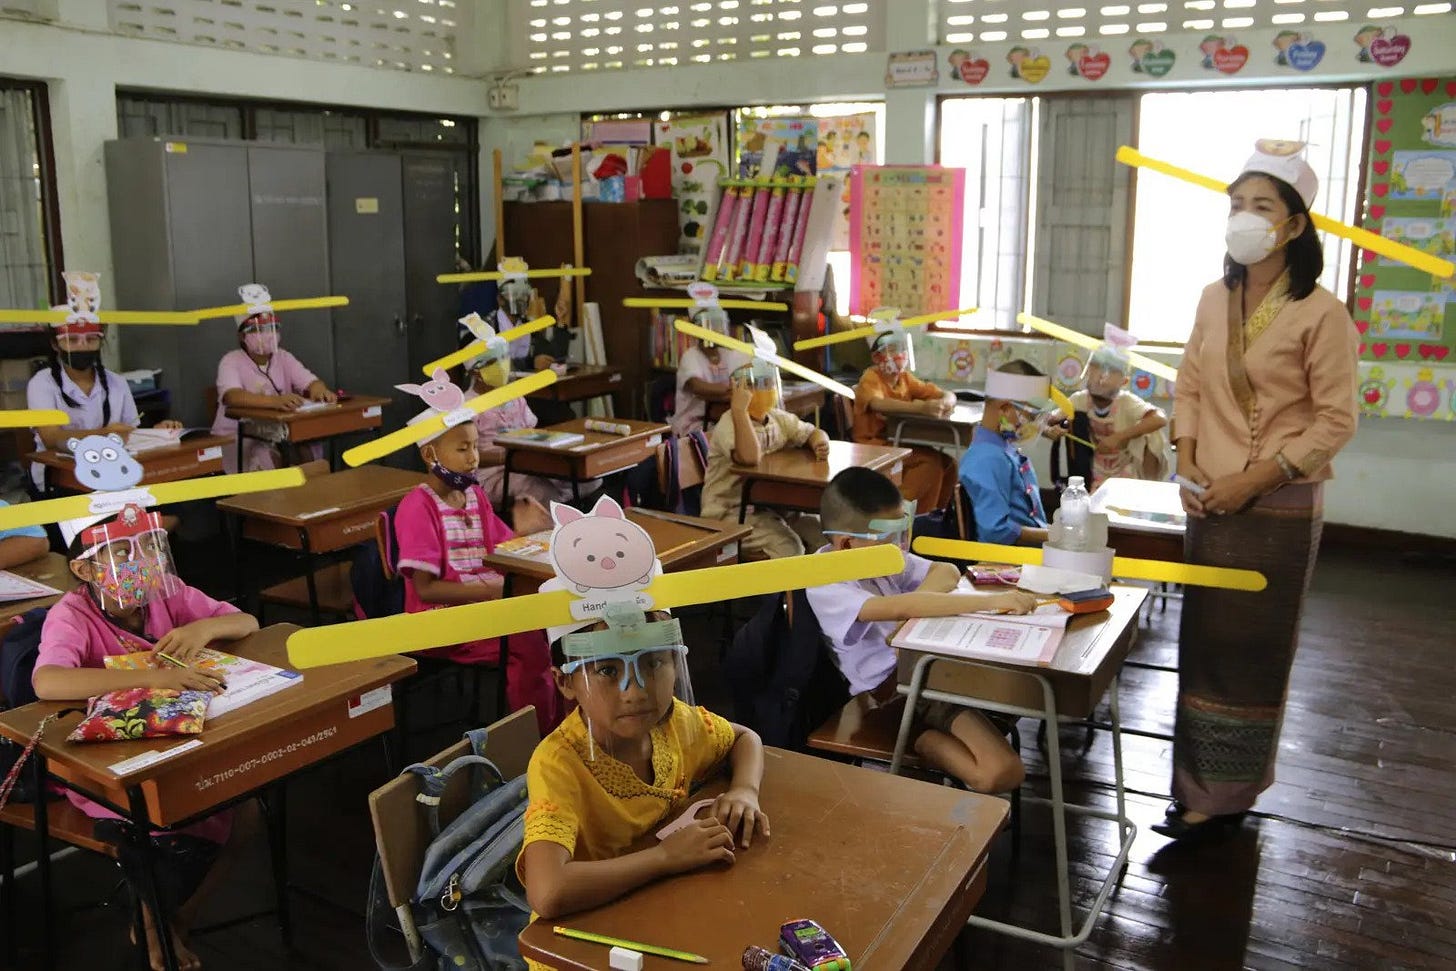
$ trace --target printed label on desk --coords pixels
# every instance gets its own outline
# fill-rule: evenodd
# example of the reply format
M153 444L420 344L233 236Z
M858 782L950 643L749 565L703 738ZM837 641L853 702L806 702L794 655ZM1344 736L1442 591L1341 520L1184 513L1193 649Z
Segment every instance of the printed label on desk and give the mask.
M370 406L362 410L361 414L363 418L371 418L380 417L382 413L382 406L374 405L375 406Z
M221 446L212 446L197 450L196 456L198 462L204 462L223 459L223 451Z
M735 542L728 544L721 549L716 559L716 563L723 563L737 558L739 554L739 542Z
M304 520L308 520L333 513L337 513L341 511L341 507L329 507L326 508L298 514L298 518Z
M348 699L347 706L349 718L355 718L389 704L392 698L391 686L385 685L352 697Z
M658 435L652 435L646 442L648 448L654 448L658 446L662 443L662 437L659 433Z
M903 462L898 461L891 467L890 474L892 476L900 476L903 472Z
M203 745L202 740L195 738L184 743L167 748L144 753L114 764L107 768L118 776L132 773L191 749Z

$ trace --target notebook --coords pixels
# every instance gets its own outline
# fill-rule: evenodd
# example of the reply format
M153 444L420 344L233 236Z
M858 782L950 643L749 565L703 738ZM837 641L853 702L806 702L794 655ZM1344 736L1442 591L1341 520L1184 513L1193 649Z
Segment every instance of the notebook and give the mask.
M165 448L174 448L180 445L186 437L201 433L210 433L210 429L198 428L141 428L133 430L127 437L126 449L134 455Z
M535 533L511 538L496 545L492 551L496 554L503 554L539 562L547 562L552 531L548 529Z
M902 625L889 642L892 647L942 655L1044 666L1051 662L1061 641L1063 629L1026 623L1024 618L983 615L912 619Z
M583 442L585 436L580 433L554 431L546 429L522 428L500 433L495 438L495 442L508 442L525 443L553 448L564 448Z
M11 603L51 596L60 596L63 591L7 571L0 571L0 603Z
M225 690L210 700L207 717L214 718L302 682L303 676L300 672L292 671L207 648L190 662L190 666L220 676L226 685ZM103 661L107 668L125 670L158 669L168 664L149 650L129 654L107 656Z

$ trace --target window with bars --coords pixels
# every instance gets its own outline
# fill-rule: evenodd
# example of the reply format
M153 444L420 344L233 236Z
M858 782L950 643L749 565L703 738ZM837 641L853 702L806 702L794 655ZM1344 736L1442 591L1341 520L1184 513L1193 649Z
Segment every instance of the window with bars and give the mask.
M0 306L13 308L48 307L52 304L52 281L59 281L60 262L59 229L54 220L54 174L50 169L49 135L45 121L45 86L0 79Z
M230 0L168 0L167 4L140 0L107 0L110 28L121 35L378 68L452 74L462 4L481 0Z
M1139 149L1148 155L1225 180L1241 169L1260 137L1306 140L1306 157L1320 178L1315 210L1345 223L1357 221L1360 156L1366 128L1366 91L1363 87L1148 93L1140 97ZM1143 341L1186 342L1200 290L1220 277L1226 250L1223 230L1230 206L1225 196L1169 178L1150 175L1138 178L1136 186L1129 321L1132 332ZM1348 296L1353 252L1352 243L1330 234L1320 234L1325 250L1325 269L1319 283L1342 299Z
M865 53L884 49L884 21L892 0L670 0L513 0L513 48L524 52L529 66L536 74L678 66L767 58Z
M1355 0L1161 0L1152 3L1135 0L1089 3L1079 0L939 0L939 39L943 44L1112 36L1132 34L1145 35L1216 29L1245 29L1347 21L1384 20L1405 15L1433 15L1452 12L1452 2L1393 4Z

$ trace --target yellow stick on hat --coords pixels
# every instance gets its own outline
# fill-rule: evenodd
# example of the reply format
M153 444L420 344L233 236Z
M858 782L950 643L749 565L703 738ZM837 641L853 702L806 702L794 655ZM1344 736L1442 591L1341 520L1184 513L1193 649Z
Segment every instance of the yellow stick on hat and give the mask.
M1444 279L1456 275L1456 264L1361 228L1344 223L1318 213L1311 213L1311 218L1316 228L1348 240L1358 246ZM1191 171L1145 155L1128 146L1121 146L1116 153L1117 161L1131 166L1149 169L1221 193L1227 192L1227 183Z
M1268 581L1262 573L1250 570L1185 564L1168 561L1115 557L1112 566L1113 575L1117 577L1255 592L1265 590ZM914 552L928 556L942 556L947 558L1027 565L1041 565L1043 556L1042 549L1034 547L1013 546L927 537L914 540Z
M573 623L570 604L575 599L566 589L442 609L300 630L288 637L289 662L299 669L453 645L468 639L496 637ZM904 570L904 556L896 546L887 544L659 575L643 592L657 609L667 609L894 574Z
M884 331L873 326L868 326L828 334L795 342L792 348L796 351L803 351L859 339L869 339ZM935 321L963 317L977 312L979 308L965 308L898 319L898 326L904 328L923 326Z
M485 281L497 281L507 278L519 278L523 276L530 279L574 277L583 277L591 275L591 269L586 267L576 267L562 268L558 267L518 272L503 273L499 270L440 274L436 276L436 282L442 284L463 283Z
M10 429L19 428L63 426L70 424L71 418L66 412L52 409L20 409L0 411L0 428Z
M196 325L201 318L194 312L154 311L102 311L91 315L99 324L148 325ZM26 310L6 309L0 311L0 323L39 324L64 325L73 314L68 310Z
M333 308L349 305L349 298L345 296L325 296L325 297L273 300L267 301L273 312L277 313L300 310ZM251 305L243 303L202 309L194 313L203 320L237 316L241 314L248 314L252 309Z
M486 349L486 341L476 340L457 351L423 365L422 370L426 376L430 376L436 368L447 370L472 359ZM500 339L509 342L545 329L555 324L556 320L552 315L546 315L502 332L497 335Z
M1061 340L1093 351L1103 343L1099 339L1022 311L1016 318L1018 323ZM1127 356L1129 361L1150 373L1170 381L1176 381L1177 369L1141 354L1128 351Z
M675 328L684 334L737 351L750 357L757 357L768 361L777 367L817 384L832 392L852 400L855 396L853 389L820 373L774 353L763 350L753 345L698 326L682 319L676 319L674 323Z
M684 298L623 298L623 307L649 309L698 309L702 306L695 300ZM787 304L780 302L737 299L717 299L713 305L726 309L778 311L786 311L790 309Z

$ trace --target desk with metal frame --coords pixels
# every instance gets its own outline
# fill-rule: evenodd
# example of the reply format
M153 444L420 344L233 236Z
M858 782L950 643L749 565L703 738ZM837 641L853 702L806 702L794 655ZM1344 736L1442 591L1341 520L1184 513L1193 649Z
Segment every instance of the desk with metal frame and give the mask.
M284 449L287 465L300 464L292 446L364 431L381 429L384 409L393 399L366 395L351 395L333 404L290 411L282 409L226 406L226 416L238 420L237 467L243 470L243 438L249 438L279 445ZM252 422L281 429L281 437L258 434L249 430Z
M671 430L666 424L625 419L610 419L611 423L626 425L631 429L626 436L589 430L584 423L595 419L577 418L539 430L582 434L583 440L575 445L554 447L507 437L496 436L494 444L504 449L501 508L510 510L510 477L512 473L521 473L572 482L573 500L580 500L580 483L632 468L653 455Z
M732 465L731 471L743 480L738 522L745 522L748 506L757 504L800 511L817 512L822 493L834 476L845 468L859 466L880 471L899 486L902 477L904 459L910 454L909 449L830 440L828 459L818 460L810 448L789 448L763 455L756 466Z

